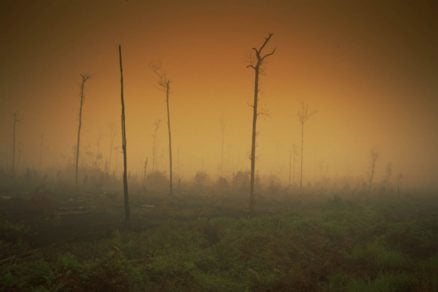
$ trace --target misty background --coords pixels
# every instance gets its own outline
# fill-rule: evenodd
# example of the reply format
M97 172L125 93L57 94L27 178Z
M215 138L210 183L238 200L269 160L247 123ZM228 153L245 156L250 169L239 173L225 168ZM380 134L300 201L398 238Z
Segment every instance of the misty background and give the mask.
M383 180L389 162L395 175L403 174L404 184L437 187L438 148L438 35L437 4L432 1L252 1L89 1L2 1L0 26L2 65L0 71L0 168L7 170L11 164L13 112L21 119L17 126L17 172L23 172L28 168L55 169L72 167L79 105L80 73L91 73L85 95L81 150L81 167L96 165L103 170L112 150L111 171L121 172L119 83L117 49L119 42L124 48L126 105L129 173L141 175L146 157L151 161L155 120L162 120L157 135L157 169L167 172L167 161L164 95L156 86L156 78L149 68L149 63L161 63L173 83L171 106L173 123L174 167L177 176L188 180L200 169L214 176L249 170L252 84L254 75L247 67L252 49L268 31L276 33L271 42L278 50L265 66L261 82L261 110L266 113L258 123L257 173L261 176L275 175L288 182L290 152L294 143L299 146L300 130L297 115L301 102L308 104L319 113L306 124L304 180L311 183L324 178L365 178L369 169L370 150L375 147L379 153L376 180ZM222 125L224 128L224 161L221 169Z

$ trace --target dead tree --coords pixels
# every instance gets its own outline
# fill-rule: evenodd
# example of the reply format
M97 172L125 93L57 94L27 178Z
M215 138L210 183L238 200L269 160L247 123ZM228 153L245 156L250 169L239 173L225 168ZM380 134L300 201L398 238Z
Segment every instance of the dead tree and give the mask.
M291 186L292 170L292 150L289 150L289 171L288 180L288 184L289 188Z
M152 137L153 137L152 152L152 171L155 171L157 167L157 138L158 132L161 122L159 119L155 121L154 126L154 131Z
M12 138L12 148L11 167L11 175L14 176L15 176L16 166L16 131L17 125L20 121L18 118L18 117L17 113L14 113L13 116Z
M304 142L304 126L307 121L318 112L313 110L310 110L309 105L302 103L301 108L298 112L298 119L301 126L301 148L300 175L300 189L302 189L303 179L303 172Z
M226 126L225 121L223 116L222 115L219 121L220 123L221 136L221 140L220 159L220 168L219 166L220 175L223 175L224 161L224 151L225 133L225 128Z
M251 163L250 184L249 213L250 211L251 215L254 211L255 203L254 189L255 175L256 149L257 123L258 114L259 90L259 86L260 72L266 58L273 55L276 51L275 47L270 53L264 53L263 51L265 47L274 34L269 33L259 48L251 48L254 52L255 59L246 67L254 69L254 98L252 107L253 109L252 127L251 148L251 154L250 159Z
M122 139L123 161L123 174L124 196L125 217L126 221L130 219L130 211L128 191L128 186L127 163L127 144L126 131L125 112L124 89L123 69L122 54L122 48L119 44L119 58L120 74L121 96L121 125Z
M160 89L165 92L166 103L167 119L168 133L169 167L169 195L172 196L173 194L173 171L172 148L172 140L171 123L170 104L171 82L167 76L167 74L161 71L161 66L157 65L151 65L151 70L155 73L158 78L157 84Z
M290 149L289 162L289 178L288 183L289 181L289 188L295 181L295 173L296 159L297 153L296 146L294 143L292 146L292 149Z
M368 180L368 189L371 190L372 188L373 180L375 175L375 171L376 165L379 155L378 150L377 152L376 148L373 148L370 152L370 168Z
M80 101L79 116L78 123L77 136L76 145L75 166L75 181L76 187L78 184L79 167L80 147L81 130L82 126L82 119L83 107L85 95L85 85L90 76L85 74L80 74L80 75L82 79L80 89Z
M293 144L292 148L293 154L292 174L292 178L294 186L296 183L296 171L297 159L298 153L296 144Z

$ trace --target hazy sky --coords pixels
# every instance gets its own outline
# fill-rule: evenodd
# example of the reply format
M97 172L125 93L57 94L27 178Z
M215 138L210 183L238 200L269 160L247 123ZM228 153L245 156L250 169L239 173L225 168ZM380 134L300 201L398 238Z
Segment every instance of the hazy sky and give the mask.
M120 145L120 98L117 45L122 44L124 53L129 163L130 172L140 171L145 157L151 157L153 127L157 118L162 120L158 141L160 168L165 171L166 163L165 105L163 93L155 87L156 80L148 64L161 62L172 82L171 110L174 127L174 146L177 172L187 177L200 168L216 174L220 162L221 116L225 122L225 155L224 168L227 172L249 169L252 88L253 72L247 68L252 47L258 46L269 31L275 33L268 47L277 47L277 52L266 64L261 83L261 102L263 111L269 114L259 120L258 164L256 169L260 175L277 175L287 178L289 154L292 144L299 144L299 127L296 114L302 101L319 111L306 125L305 156L305 177L312 182L324 176L364 176L368 168L370 149L375 146L380 154L377 173L382 175L388 162L393 163L394 173L402 172L409 181L425 183L438 182L438 1L360 1L226 0L220 1L190 0L186 1L94 0L2 0L0 6L0 34L2 63L0 67L0 163L6 166L10 164L12 112L18 112L21 119L18 129L21 167L36 166L40 162L41 134L48 153L42 155L43 166L51 166L72 163L79 102L80 73L90 73L92 77L87 84L83 128L83 159L85 164L90 157L86 152L99 152L108 157L111 126L115 131L115 147ZM121 155L117 149L112 164L120 165Z

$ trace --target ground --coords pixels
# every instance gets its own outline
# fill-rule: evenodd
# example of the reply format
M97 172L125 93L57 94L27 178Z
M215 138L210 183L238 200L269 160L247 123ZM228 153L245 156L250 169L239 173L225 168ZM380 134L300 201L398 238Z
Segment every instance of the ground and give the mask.
M5 291L280 291L438 291L438 196L431 194L395 194L336 193L321 195L314 192L288 192L274 196L258 196L256 213L251 217L246 211L246 195L177 194L172 199L163 194L133 194L131 199L132 217L129 223L124 222L121 195L75 192L2 194L0 212L0 290Z

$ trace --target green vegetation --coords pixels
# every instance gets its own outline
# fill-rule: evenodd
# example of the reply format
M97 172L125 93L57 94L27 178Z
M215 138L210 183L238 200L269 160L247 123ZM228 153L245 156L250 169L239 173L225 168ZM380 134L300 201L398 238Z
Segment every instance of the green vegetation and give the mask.
M57 207L51 212L38 213L29 211L20 215L12 211L23 208L24 200L17 200L3 208L0 224L0 290L5 291L129 291L389 291L438 291L438 213L438 200L435 196L397 197L386 196L363 199L348 197L318 198L311 194L258 199L261 206L252 218L244 214L245 204L236 197L179 196L171 200L158 196L146 198L134 195L132 220L128 227L123 221L120 202L109 204L97 203L86 212L62 214ZM59 202L52 202L55 206L66 198L59 198Z

